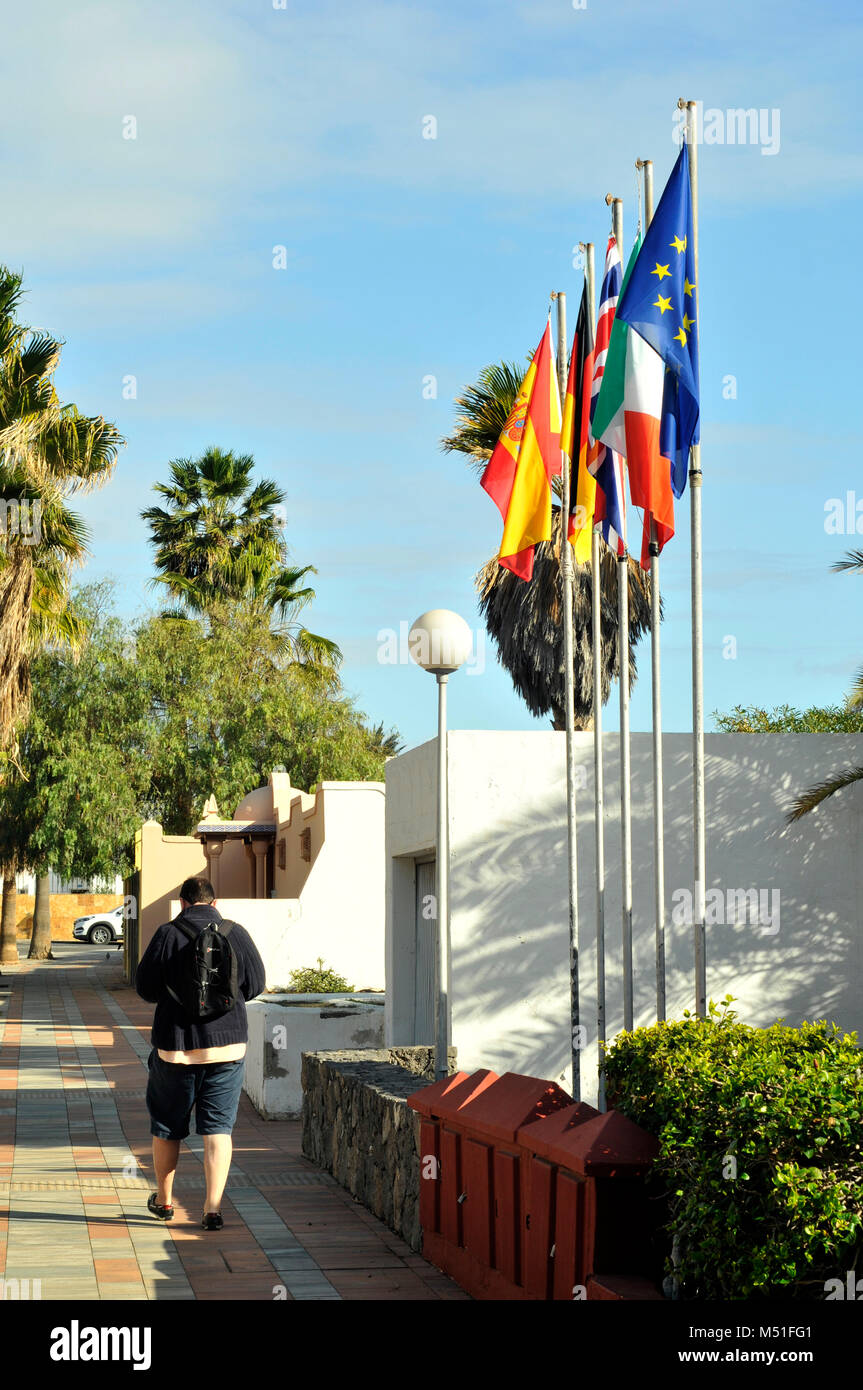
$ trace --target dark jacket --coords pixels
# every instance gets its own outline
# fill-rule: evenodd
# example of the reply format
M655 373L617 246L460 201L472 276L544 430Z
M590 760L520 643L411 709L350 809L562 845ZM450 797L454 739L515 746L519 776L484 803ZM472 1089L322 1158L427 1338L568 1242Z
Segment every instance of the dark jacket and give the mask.
M135 986L139 997L156 1005L151 1034L151 1046L168 1051L190 1051L196 1049L223 1046L249 1040L245 1001L256 997L265 987L265 969L254 942L242 926L234 925L229 940L237 961L239 996L236 1006L228 1013L211 1021L191 1023L181 1006L174 1000L165 987L165 963L189 941L173 921L158 927L137 968ZM209 923L223 920L217 909L208 903L189 906L177 920L199 931Z

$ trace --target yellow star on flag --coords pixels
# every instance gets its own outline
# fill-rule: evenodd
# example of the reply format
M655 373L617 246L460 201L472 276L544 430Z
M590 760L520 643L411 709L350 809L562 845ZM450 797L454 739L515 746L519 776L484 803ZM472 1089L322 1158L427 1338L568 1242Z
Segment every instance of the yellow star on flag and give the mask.
M679 254L686 250L687 242L687 238L685 237L681 240L677 235L670 244L670 245L676 249Z
M676 335L674 335L676 341L678 340L685 346L687 342L687 337L686 333L682 327L681 327Z
M657 261L655 270L652 271L651 274L657 275L660 281L665 276L670 276L670 270L668 265L662 266Z
M688 315L684 314L683 321L683 325L684 329L688 332L691 328L694 322L694 319L689 317Z
M689 282L687 277L684 282L684 291L686 295L691 296L695 287L695 282Z
M654 307L659 307L662 315L663 313L672 308L671 298L663 298L660 294L654 303Z

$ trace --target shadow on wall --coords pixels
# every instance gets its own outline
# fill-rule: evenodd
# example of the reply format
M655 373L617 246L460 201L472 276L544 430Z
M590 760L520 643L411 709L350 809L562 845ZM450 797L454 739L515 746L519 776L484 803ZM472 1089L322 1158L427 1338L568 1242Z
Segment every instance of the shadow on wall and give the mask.
M724 735L707 738L708 889L721 889L721 905L713 898L714 921L707 924L708 995L716 1000L733 993L741 1020L755 1026L824 1018L863 1032L863 945L861 941L860 821L863 789L852 788L790 828L784 819L792 796L837 761L835 736L827 753L818 735L790 744L747 749L745 738ZM461 1067L485 1065L559 1079L568 1074L570 1041L565 804L563 787L544 798L519 797L522 810L467 838L453 838L451 887L454 1035ZM689 740L672 735L665 754L666 846L666 980L668 1017L694 1007L693 927L681 919L692 884L692 785ZM635 1027L653 1023L656 1013L652 776L649 738L633 739L633 936ZM585 788L579 792L578 852L581 1019L588 1033L582 1078L596 1075L596 918L592 754ZM608 738L605 757L606 947L607 1036L610 1041L623 1026L618 749ZM742 893L759 889L762 920L747 920Z

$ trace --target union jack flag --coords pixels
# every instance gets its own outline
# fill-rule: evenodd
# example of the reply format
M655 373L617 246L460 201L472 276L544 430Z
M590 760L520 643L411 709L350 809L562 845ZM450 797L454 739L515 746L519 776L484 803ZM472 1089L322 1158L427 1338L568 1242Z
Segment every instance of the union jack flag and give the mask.
M607 544L621 557L626 554L626 514L624 473L625 463L622 457L604 444L594 441L591 432L588 468L596 479L595 521L601 525L601 532ZM622 281L622 265L614 234L608 240L597 324L590 416L592 422L597 399L602 381L609 341Z

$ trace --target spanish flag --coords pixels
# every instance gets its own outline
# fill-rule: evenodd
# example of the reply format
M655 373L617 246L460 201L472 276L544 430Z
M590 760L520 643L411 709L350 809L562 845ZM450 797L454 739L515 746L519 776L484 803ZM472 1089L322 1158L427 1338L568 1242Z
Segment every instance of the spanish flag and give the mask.
M590 559L597 484L587 465L597 452L589 437L591 394L594 369L594 344L588 314L587 288L584 284L573 343L564 407L560 446L570 461L570 513L568 533L577 563L587 563Z
M535 544L551 539L551 479L560 473L560 446L561 412L559 391L553 357L550 318L505 425L481 479L481 485L496 504L504 521L504 530L499 555L499 563L526 581L532 579Z

